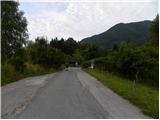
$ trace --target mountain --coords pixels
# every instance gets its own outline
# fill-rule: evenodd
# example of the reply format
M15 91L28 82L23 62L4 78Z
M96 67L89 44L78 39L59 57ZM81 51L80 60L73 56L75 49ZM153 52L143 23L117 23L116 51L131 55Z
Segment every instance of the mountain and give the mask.
M149 38L149 28L151 21L140 21L142 22L125 23L121 23L117 24L106 31L100 34L89 37L86 38L81 40L81 43L88 43L97 45L101 47L110 48L112 48L115 44L119 44L123 41L130 41L134 44L136 45L140 45L147 41Z

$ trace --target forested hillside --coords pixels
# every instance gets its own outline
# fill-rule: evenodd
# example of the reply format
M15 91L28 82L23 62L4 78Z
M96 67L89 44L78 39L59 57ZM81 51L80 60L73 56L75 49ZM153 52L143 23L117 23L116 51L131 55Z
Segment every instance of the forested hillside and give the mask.
M132 42L132 44L136 46L141 45L147 41L148 39L149 41L149 28L151 21L140 21L142 22L126 23L120 23L112 27L108 30L100 34L92 36L92 37L85 38L81 40L81 43L88 43L97 45L101 47L107 48L111 48L115 45L122 43L120 42L128 41Z

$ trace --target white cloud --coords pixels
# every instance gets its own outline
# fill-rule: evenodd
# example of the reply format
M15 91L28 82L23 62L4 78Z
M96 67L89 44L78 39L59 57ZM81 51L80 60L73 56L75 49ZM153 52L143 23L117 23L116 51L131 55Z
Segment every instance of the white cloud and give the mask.
M60 38L62 37L67 38L71 36L77 40L80 40L86 37L94 35L105 31L114 25L121 22L127 23L128 22L132 22L146 20L151 20L155 17L158 12L158 3L157 6L150 1L151 2L144 2L140 1L142 2L69 2L66 4L62 3L64 2L58 4L58 7L55 11L55 9L49 9L57 7L57 5L53 4L54 5L48 5L45 3L33 3L38 5L39 7L40 5L39 9L33 8L31 13L27 8L27 5L29 8L32 3L29 4L24 2L20 9L24 10L26 16L28 21L28 28L30 35L30 39L33 39L38 36L42 36L42 35L46 36L50 39L56 37ZM46 7L49 7L47 10ZM24 7L25 4L25 9Z

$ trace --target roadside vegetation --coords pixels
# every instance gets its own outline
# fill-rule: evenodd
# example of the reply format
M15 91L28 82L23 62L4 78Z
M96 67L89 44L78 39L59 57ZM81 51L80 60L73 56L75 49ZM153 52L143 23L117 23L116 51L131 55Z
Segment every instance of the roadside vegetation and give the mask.
M106 86L124 98L128 100L135 105L141 109L143 113L144 113L154 118L159 118L159 91L157 88L151 87L139 83L133 84L135 83L130 80L126 79L107 72L102 71L102 70L84 69L84 71L85 71L96 78L98 80Z
M40 75L47 74L51 73L56 72L62 69L64 67L58 68L60 69L49 68L45 68L41 66L32 64L27 64L25 69L24 72L20 72L16 71L14 66L10 64L5 65L1 66L1 75L2 73L1 80L1 84L2 86L12 82L14 82L23 78L27 77Z

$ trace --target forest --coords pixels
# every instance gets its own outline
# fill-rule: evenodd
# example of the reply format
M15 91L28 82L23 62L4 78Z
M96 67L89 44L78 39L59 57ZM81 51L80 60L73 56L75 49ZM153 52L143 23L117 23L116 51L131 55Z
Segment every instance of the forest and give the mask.
M34 40L28 40L29 35L27 29L27 20L24 16L24 13L18 9L19 2L9 1L11 2L1 2L2 12L1 16L2 20L1 21L1 55L2 85L8 84L8 83L16 81L23 77L41 74L48 73L59 70L63 69L68 62L72 66L74 65L70 63L78 62L80 67L86 68L90 67L90 60L95 60L95 69L99 69L105 71L127 78L133 81L151 86L158 88L159 84L159 16L158 14L151 23L150 28L150 39L144 44L140 46L135 46L129 42L123 42L120 44L114 45L113 48L102 48L95 45L80 43L82 42L78 42L71 37L67 39L61 38L59 39L56 37L50 40L43 36L39 36Z

